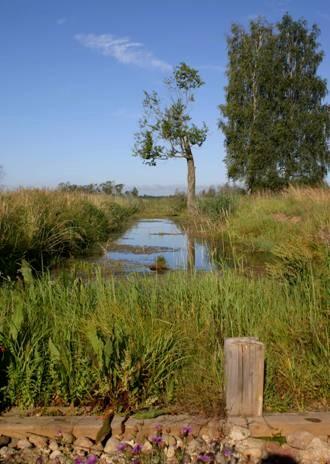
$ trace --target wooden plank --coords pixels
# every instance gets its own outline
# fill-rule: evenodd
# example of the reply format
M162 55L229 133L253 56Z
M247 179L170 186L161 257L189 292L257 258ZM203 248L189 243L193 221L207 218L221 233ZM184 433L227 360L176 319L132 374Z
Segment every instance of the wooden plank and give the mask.
M224 355L225 353L225 390L226 408L228 416L241 416L245 417L252 416L262 416L263 398L264 368L264 344L260 342L254 337L241 337L239 338L229 338L225 340Z

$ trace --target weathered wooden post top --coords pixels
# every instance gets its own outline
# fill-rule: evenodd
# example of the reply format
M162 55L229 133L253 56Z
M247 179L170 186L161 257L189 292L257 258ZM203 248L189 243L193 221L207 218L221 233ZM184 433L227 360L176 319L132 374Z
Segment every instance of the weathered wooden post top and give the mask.
M252 416L261 416L263 409L264 364L264 357L265 349L264 344L254 337L243 337L239 338L229 338L225 339L224 347L225 367L225 391L226 411L229 416L241 416L245 417Z

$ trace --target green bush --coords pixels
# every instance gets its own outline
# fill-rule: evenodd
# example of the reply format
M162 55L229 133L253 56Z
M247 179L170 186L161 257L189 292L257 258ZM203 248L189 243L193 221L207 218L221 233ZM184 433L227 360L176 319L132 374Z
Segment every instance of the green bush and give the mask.
M221 193L214 196L205 196L199 197L197 203L199 211L203 214L208 216L213 220L220 220L226 217L235 211L238 205L238 194L228 193Z

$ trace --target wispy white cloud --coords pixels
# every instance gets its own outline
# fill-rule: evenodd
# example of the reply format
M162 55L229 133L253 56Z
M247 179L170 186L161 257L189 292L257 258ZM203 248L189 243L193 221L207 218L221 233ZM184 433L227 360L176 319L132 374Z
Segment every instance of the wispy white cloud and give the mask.
M67 22L67 18L65 17L60 17L62 18L58 18L56 21L57 25L61 26L62 25L66 23Z
M156 68L166 72L173 68L167 63L157 58L149 51L145 47L142 43L132 41L127 37L116 37L110 34L104 34L100 35L92 34L78 34L74 37L82 46L96 50L102 54L102 55L111 57L124 64L133 64L142 67L147 67Z

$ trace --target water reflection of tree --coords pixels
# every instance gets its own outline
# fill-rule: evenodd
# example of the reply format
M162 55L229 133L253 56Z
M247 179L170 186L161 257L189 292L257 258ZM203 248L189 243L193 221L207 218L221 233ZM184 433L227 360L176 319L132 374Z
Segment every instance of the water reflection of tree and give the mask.
M196 257L195 240L193 236L187 230L187 270L190 271L195 271Z

